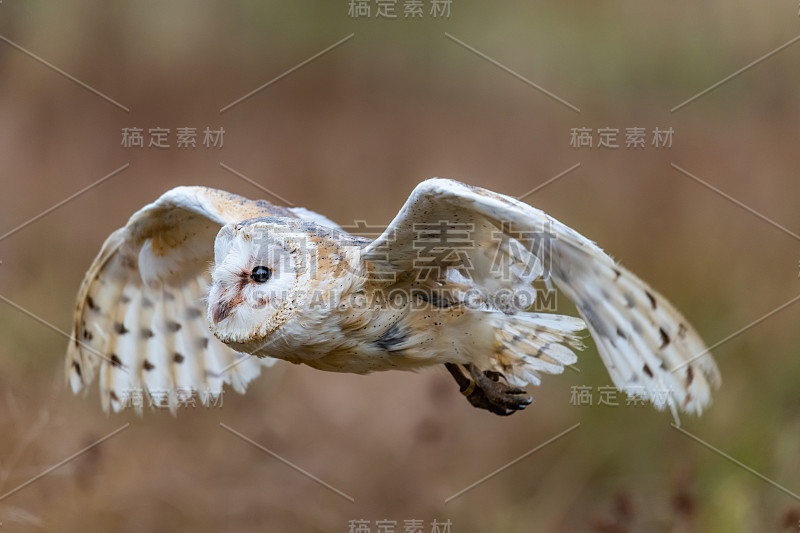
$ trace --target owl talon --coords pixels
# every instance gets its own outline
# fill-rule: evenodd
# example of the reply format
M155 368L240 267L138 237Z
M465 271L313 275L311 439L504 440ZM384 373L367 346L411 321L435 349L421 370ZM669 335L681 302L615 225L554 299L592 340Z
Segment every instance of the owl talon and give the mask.
M450 363L446 363L446 367L459 385L461 391L467 398L471 405L478 408L484 409L501 416L508 416L527 407L533 401L525 390L517 387L513 387L505 383L505 377L501 373L493 371L483 371L472 365L464 365L470 373L471 379L465 376L457 365Z

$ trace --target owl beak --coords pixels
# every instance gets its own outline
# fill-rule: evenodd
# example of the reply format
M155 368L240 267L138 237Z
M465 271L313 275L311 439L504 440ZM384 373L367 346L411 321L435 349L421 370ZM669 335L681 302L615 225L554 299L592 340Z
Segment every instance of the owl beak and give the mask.
M229 316L231 307L229 301L224 303L218 303L213 305L212 312L212 318L215 325Z

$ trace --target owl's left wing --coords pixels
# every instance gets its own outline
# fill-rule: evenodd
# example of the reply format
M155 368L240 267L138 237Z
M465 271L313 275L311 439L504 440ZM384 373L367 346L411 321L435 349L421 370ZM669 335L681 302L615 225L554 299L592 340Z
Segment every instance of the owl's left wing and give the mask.
M364 250L363 256L383 277L388 272L400 276L419 275L422 270L441 268L447 281L459 280L486 295L514 293L526 288L537 278L552 279L561 291L573 301L596 342L599 353L614 383L619 389L645 396L660 408L667 406L698 414L711 401L711 390L720 384L719 370L700 337L681 314L663 297L635 275L618 264L591 241L541 211L513 198L451 180L431 179L418 185L387 230Z
M197 396L206 404L218 399L224 382L230 384L238 392L243 393L247 383L259 375L262 367L274 365L275 359L251 357L234 351L215 338L209 331L205 300L209 283L215 236L222 225L260 216L279 216L317 219L319 215L304 209L294 210L204 187L176 187L135 213L126 225L109 236L85 276L77 297L73 331L66 358L66 375L75 393L90 384L99 373L101 403L105 410L148 406L175 408L181 402L194 402Z

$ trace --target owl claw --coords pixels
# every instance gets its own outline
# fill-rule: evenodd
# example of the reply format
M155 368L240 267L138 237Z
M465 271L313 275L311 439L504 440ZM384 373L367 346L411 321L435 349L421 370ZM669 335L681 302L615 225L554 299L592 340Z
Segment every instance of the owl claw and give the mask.
M512 387L499 378L505 378L501 373L493 371L483 371L472 365L464 365L471 375L472 381L465 376L457 365L450 363L445 363L446 367L459 385L461 391L467 398L471 405L478 408L484 409L501 416L508 416L527 407L532 401L526 390L516 387Z

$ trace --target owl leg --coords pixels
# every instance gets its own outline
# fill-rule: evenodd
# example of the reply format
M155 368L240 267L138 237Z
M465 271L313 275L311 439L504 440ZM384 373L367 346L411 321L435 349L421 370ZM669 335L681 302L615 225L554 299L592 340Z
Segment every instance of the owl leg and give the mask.
M524 389L513 387L499 379L505 379L501 373L492 371L482 371L472 364L463 365L469 373L470 377L465 376L460 367L452 363L444 363L447 369L459 385L460 392L466 396L471 405L475 407L488 410L496 415L507 416L528 406L532 400Z

